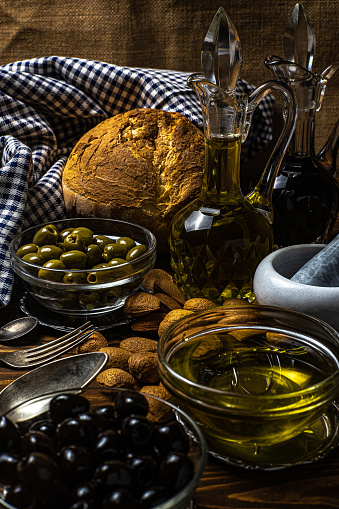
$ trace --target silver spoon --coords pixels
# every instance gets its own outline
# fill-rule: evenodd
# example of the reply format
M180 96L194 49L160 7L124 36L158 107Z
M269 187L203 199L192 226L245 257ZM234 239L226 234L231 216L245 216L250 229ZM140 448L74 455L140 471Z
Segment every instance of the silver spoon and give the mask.
M50 362L24 374L5 387L0 393L0 416L13 409L13 420L18 421L28 417L26 413L38 410L33 405L26 405L26 410L24 404L36 398L42 397L39 403L39 412L43 406L47 406L51 398L50 394L61 391L79 390L89 384L101 370L108 360L108 355L103 352L92 352L88 353L74 355Z
M37 318L33 317L21 317L10 322L1 327L0 328L0 343L5 341L9 341L15 339L24 335L30 332L38 323Z

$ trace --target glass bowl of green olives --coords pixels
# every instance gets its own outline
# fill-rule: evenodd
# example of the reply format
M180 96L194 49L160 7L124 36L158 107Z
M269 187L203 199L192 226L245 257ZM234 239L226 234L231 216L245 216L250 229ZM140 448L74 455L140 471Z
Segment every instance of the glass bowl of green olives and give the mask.
M111 312L122 307L127 297L139 288L143 277L154 266L156 258L156 241L154 235L144 227L135 224L112 219L92 218L73 218L48 223L27 229L16 236L11 243L10 248L12 267L15 274L20 277L27 291L38 303L52 311L66 315L78 316L99 315Z
M185 413L170 403L150 394L122 389L92 386L82 389L42 395L15 407L1 417L0 424L1 465L0 470L0 506L9 509L47 508L52 509L100 509L117 508L140 509L189 509L192 505L192 497L203 472L206 462L206 444L200 429ZM161 411L153 412L155 404Z

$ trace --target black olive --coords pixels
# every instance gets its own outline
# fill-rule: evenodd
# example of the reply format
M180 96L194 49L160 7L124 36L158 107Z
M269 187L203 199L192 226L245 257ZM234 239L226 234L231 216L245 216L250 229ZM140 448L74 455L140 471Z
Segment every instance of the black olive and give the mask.
M57 440L60 445L75 444L81 444L87 446L94 440L95 436L91 424L84 420L82 421L77 418L67 418L58 425L56 430L56 434Z
M75 485L71 491L70 496L70 501L73 502L81 501L94 502L96 495L97 486L93 479L89 481L84 481Z
M128 447L146 447L152 444L154 432L154 428L152 423L145 417L141 415L132 415L124 419L122 423L121 434L122 438L126 441Z
M137 504L132 494L128 490L124 489L116 489L111 492L106 498L103 503L102 509L137 509Z
M18 472L20 479L33 488L41 489L43 490L51 488L58 477L58 467L54 460L45 454L38 452L34 452L24 457L19 460L18 467Z
M71 509L96 509L95 503L93 501L87 500L89 501L83 500L78 500L71 504L72 505L68 508Z
M185 486L194 476L194 465L191 459L185 454L177 452L172 452L165 456L161 463L159 471L159 479L161 484L170 489L176 492Z
M158 465L151 456L134 456L129 460L129 464L134 472L134 477L139 487L144 489L151 486L155 482L157 475L158 469Z
M92 412L101 416L108 420L108 421L113 429L117 430L119 426L119 424L113 405L102 405L100 406L95 408Z
M18 509L31 509L35 508L35 503L36 499L28 487L22 484L15 484L11 485L5 486L3 495L3 499L9 504Z
M146 416L148 412L148 404L147 400L144 395L139 392L129 391L120 391L116 397L114 404L115 404L115 409L118 415L122 417L122 418L134 414Z
M98 435L98 434L107 429L110 428L110 424L108 420L103 416L99 414L97 414L93 412L86 412L78 415L77 418L80 422L84 422L88 424L91 428L94 436Z
M175 421L171 421L171 422L157 426L155 428L155 442L159 450L163 455L173 451L187 453L189 449L189 439L182 426L179 422Z
M133 474L131 469L128 465L121 461L117 460L111 460L103 463L96 468L94 475L95 480L97 481L101 488L103 488L106 492L115 488L120 488L133 489Z
M39 431L29 431L23 436L22 441L22 452L26 455L32 452L41 452L45 454L53 457L55 454L54 442L49 436Z
M60 450L59 457L59 464L60 474L64 481L68 483L68 484L87 480L92 472L92 462L90 453L84 446L78 445L67 445Z
M3 414L0 418L0 451L19 451L21 444L21 437L20 432L17 426L9 419Z
M11 483L15 483L19 482L19 478L17 470L18 460L19 462L19 456L11 453L3 452L0 455L0 482L4 484Z
M55 438L55 424L50 420L45 419L47 420L40 420L36 421L31 425L29 430L32 431L38 431L43 433L53 439Z
M123 450L123 443L115 430L111 429L108 429L99 434L96 440L93 445L93 449L92 449L95 462L98 464L110 459L121 459Z
M78 394L74 394L60 394L54 397L50 402L49 410L51 418L54 422L60 423L65 419L71 417L76 417L80 413L87 412L90 406L89 401L85 397Z
M163 486L155 486L146 489L140 496L138 501L140 509L146 509L158 506L159 504L163 503L168 500L169 496L170 496Z

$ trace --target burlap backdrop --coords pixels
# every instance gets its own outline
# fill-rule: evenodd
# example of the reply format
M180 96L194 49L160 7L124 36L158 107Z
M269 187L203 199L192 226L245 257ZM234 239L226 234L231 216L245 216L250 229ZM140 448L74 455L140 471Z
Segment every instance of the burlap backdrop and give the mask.
M0 5L0 64L36 57L55 55L94 59L124 66L159 68L191 72L200 70L200 50L203 39L217 9L223 6L237 28L243 48L243 62L242 78L256 85L273 77L263 64L265 56L272 54L282 55L282 41L285 28L295 4L293 0L229 0L225 2L218 0L3 0ZM316 49L313 70L319 72L338 59L339 0L304 0L303 5L315 31L316 37ZM339 117L339 71L329 82L322 108L317 117L316 140L317 150L325 142L331 127Z

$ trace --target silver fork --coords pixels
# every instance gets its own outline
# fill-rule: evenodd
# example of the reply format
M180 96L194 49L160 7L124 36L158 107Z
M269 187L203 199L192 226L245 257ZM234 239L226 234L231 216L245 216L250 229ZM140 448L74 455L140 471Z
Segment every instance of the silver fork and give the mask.
M85 323L85 324L61 337L39 346L24 350L9 352L4 352L0 353L0 361L9 366L15 368L19 368L28 369L50 361L55 358L63 354L76 346L83 341L93 333L94 328L90 321Z

